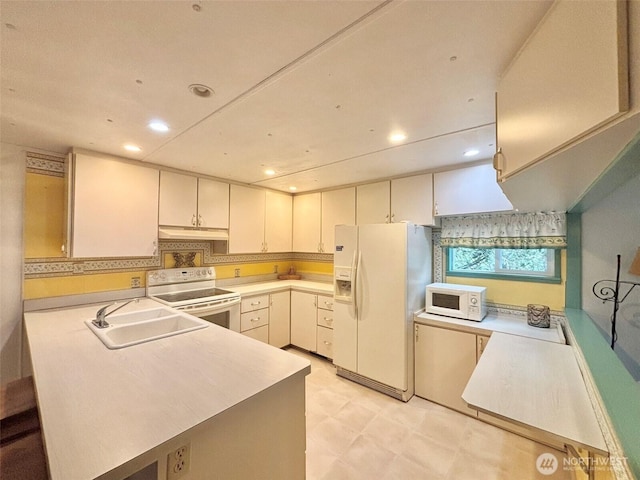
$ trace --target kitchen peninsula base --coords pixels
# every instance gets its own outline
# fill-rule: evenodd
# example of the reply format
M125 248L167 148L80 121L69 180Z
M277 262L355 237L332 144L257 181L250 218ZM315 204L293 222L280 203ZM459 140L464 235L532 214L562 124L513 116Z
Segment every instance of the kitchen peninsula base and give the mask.
M166 475L169 455L184 446L189 446L188 465L184 464L180 480L282 478L303 479L305 475L305 377L311 370L307 360L213 324L205 328L119 349L108 349L85 324L104 303L25 313L25 329L33 370L34 381L48 466L51 480L87 479L124 480L136 472L135 480L174 480ZM160 304L146 297L121 309L125 313L157 309Z
M146 453L126 464L98 478L102 480L122 480L156 462L158 476L151 476L149 480L164 480L167 476L168 455L181 447L190 445L189 470L179 480L212 479L251 479L272 478L305 479L305 449L306 441L305 418L305 393L304 376L291 378L256 395ZM154 474L156 469L150 468ZM147 480L143 475L141 480Z

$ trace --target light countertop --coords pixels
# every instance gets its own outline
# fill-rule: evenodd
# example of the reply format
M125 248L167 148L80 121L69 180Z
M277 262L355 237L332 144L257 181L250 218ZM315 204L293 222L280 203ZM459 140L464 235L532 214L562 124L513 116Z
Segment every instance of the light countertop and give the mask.
M601 431L577 362L571 346L496 332L492 335L462 395L463 399L472 407L484 412L552 436L562 443L584 448L607 456L607 446Z
M540 328L531 326L527 324L526 318L507 315L488 315L480 322L453 318L444 316L425 313L423 312L414 317L415 322L428 325L463 331L476 334L489 336L494 332L504 333L512 335L525 337L552 342L565 344L566 342L564 334L560 324L552 321L550 328Z
M290 289L312 293L328 295L333 295L333 284L326 282L319 282L303 280L274 280L274 281L245 284L233 285L226 286L221 288L239 293L241 295L249 295L267 293L283 290Z
M95 478L119 466L272 386L293 376L309 374L309 361L215 325L202 329L116 350L108 350L83 321L92 318L101 304L64 309L25 313L25 326L32 362L44 442L52 479ZM138 303L127 305L119 313L143 310L160 306L156 301L146 298Z

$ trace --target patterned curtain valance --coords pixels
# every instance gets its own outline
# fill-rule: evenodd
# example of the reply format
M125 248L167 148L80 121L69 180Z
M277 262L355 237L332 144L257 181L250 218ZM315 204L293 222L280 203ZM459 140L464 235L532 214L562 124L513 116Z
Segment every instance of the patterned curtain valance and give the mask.
M538 213L485 214L455 217L444 217L441 221L441 246L446 247L501 248L563 248L567 247L566 238L566 214L562 212Z

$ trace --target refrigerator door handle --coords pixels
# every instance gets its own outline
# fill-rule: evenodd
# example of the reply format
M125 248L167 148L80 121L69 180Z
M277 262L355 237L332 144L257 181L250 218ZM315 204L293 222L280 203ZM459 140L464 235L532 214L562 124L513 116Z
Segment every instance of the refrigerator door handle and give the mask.
M360 320L359 315L358 293L359 291L358 282L360 274L361 254L360 250L356 253L358 254L354 254L354 259L355 265L354 272L353 289L354 287L353 295L356 321ZM357 260L355 259L357 255Z

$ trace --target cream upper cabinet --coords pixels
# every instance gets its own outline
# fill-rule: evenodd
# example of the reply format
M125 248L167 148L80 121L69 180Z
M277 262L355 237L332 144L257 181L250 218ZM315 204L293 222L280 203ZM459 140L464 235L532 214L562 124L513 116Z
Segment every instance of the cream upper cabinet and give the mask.
M405 221L420 225L434 225L433 208L433 174L418 175L391 180L391 222L401 222Z
M229 253L254 253L263 251L264 247L265 217L265 207L266 199L264 190L231 184L230 189L229 239Z
M408 222L420 225L433 225L433 174L418 175L357 186L357 224Z
M514 208L497 184L495 172L491 164L483 164L434 174L434 211L436 216L443 216L511 210Z
M158 225L158 204L159 170L106 156L77 153L70 155L71 163L69 185L69 223L67 235L71 257L149 257L157 254Z
M357 210L356 219L358 225L381 223L389 223L390 219L390 192L391 184L389 180L375 183L356 186L357 194Z
M293 200L291 195L287 194L270 191L265 191L265 200L266 204L265 211L265 216L264 251L269 252L290 252L292 249L292 210Z
M291 251L292 207L292 199L291 195L236 185L231 185L230 196L229 231L229 253L285 252Z
M627 2L619 1L579 2L563 0L554 3L543 20L515 57L498 84L496 112L497 123L497 145L504 155L496 164L502 178L506 178L580 140L589 133L619 116L629 108L627 33Z
M229 225L229 184L204 178L198 178L198 226L206 228L228 229Z
M334 247L334 237L335 225L344 224L355 225L355 187L340 189L317 193L298 195L294 197L294 211L293 250L297 252L310 252L333 253Z
M160 175L160 199L159 224L169 226L216 228L227 229L229 224L229 185L225 183L172 172L162 171Z
M293 196L293 251L298 252L317 252L321 251L321 193L313 193Z
M335 248L335 225L355 225L355 218L356 214L355 209L356 204L355 199L356 195L355 191L355 187L341 189L322 192L321 201L321 251L328 253L333 253Z

